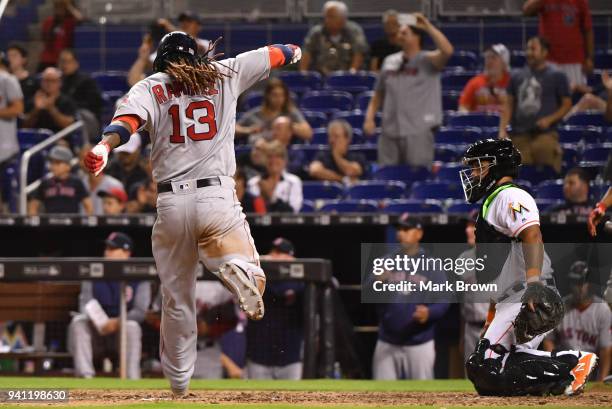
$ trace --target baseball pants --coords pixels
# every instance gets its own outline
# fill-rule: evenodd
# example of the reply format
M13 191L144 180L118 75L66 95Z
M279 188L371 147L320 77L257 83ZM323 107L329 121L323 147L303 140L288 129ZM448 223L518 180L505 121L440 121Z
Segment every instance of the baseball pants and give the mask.
M406 346L390 344L378 339L375 349L373 360L373 379L379 380L420 379L433 379L434 375L435 351L435 345L433 340L417 345Z
M161 289L163 297L160 342L161 363L165 375L169 380L173 390L181 391L186 389L193 374L197 353L196 303L195 294L197 265L201 260L209 271L216 273L222 263L237 258L259 266L259 258L244 214L235 193L233 178L222 176L220 186L197 188L195 179L172 183L173 191L159 194L157 201L157 219L152 231L152 249L161 283Z
M249 360L246 365L247 377L249 379L263 379L296 380L301 380L302 376L302 362L297 362L283 366L268 366L256 363Z
M522 164L532 165L546 165L552 167L558 174L561 170L562 160L562 149L559 143L559 137L557 132L551 131L552 132L541 133L533 136L528 134L512 135L511 139L515 147L521 152Z
M396 136L381 135L378 140L378 164L381 166L398 165L423 166L429 168L432 164L434 157L434 136L432 130L425 130L420 133L414 135L395 137Z
M94 362L94 352L103 349L114 351L118 351L118 334L114 334L106 336L100 335L88 317L84 314L80 314L75 316L69 326L68 333L68 348L73 357L75 371L75 375L79 377L90 378L95 375ZM128 320L126 324L127 346L126 356L127 360L126 364L127 376L130 379L140 379L141 375L140 360L141 360L142 332L139 322Z

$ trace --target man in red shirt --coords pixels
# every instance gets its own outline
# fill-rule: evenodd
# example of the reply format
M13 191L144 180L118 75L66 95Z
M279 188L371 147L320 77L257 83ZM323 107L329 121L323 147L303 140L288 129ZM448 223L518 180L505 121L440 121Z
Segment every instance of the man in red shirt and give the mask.
M485 61L484 72L472 78L466 85L461 94L459 102L459 111L464 112L501 112L506 96L506 91L510 78L509 71L510 55L508 49L502 44L496 44L489 47L484 54Z
M530 16L539 15L539 34L550 42L549 60L557 65L568 77L572 91L577 91L583 93L588 91L585 75L593 71L594 46L594 40L590 10L588 4L588 0L527 0L522 7L525 15Z
M40 55L38 68L38 72L42 72L45 68L57 65L59 55L63 49L72 48L74 31L77 24L83 20L83 16L73 4L72 0L55 0L53 3L53 15L46 18L42 24L42 39L44 43L44 47Z

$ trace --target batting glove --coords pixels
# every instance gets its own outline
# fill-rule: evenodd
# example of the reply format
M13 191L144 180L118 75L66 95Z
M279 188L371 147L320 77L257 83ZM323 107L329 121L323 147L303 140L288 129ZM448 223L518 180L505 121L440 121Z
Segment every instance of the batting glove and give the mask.
M301 59L302 55L301 48L298 46L291 44L286 44L286 46L292 49L293 53L293 55L290 61L290 64L293 64L297 62Z
M85 166L88 171L96 176L98 176L107 164L108 160L108 156L111 150L110 145L106 141L102 141L95 146L91 151L89 151L85 157L84 162Z
M596 227L599 222L606 212L606 207L603 203L599 202L594 209L590 212L587 223L589 232L592 236L596 236Z

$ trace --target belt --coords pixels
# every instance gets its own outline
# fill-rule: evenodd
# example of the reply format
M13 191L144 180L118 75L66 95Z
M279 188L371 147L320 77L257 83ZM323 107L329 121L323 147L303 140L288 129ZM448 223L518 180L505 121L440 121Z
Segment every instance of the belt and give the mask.
M200 188L212 186L221 186L221 181L219 177L213 177L211 178L198 179L196 182L196 188ZM173 191L171 182L166 182L164 183L157 183L157 189L158 193L172 192Z
M521 282L514 285L508 289L498 298L497 302L500 302L510 297L510 296L519 292L526 288L526 283ZM550 279L541 280L541 282L547 286L552 287L556 290L556 284L554 278L548 278Z

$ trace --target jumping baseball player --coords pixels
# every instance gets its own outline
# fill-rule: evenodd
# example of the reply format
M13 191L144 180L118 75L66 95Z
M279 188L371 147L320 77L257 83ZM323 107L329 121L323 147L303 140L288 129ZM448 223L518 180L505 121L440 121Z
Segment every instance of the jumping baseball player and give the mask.
M186 396L196 357L196 314L195 291L197 263L201 260L237 298L240 306L251 319L261 319L264 313L262 294L265 288L265 275L259 264L259 258L246 219L236 195L232 176L235 172L234 136L237 98L253 84L268 77L271 69L297 62L302 56L298 46L276 44L241 54L234 58L217 61L207 54L198 56L196 41L189 35L176 31L165 35L159 45L152 75L135 84L121 102L110 125L105 128L101 142L90 151L85 160L88 170L96 175L105 167L112 149L127 142L131 134L142 129L149 131L152 142L151 159L154 179L158 183L157 218L152 234L152 249L160 278L163 297L160 347L163 370L170 383L175 398Z
M544 250L539 224L539 214L534 199L524 190L513 183L521 163L521 154L508 139L477 141L467 149L464 159L467 169L459 171L466 199L470 204L483 199L476 225L476 255L487 260L486 268L475 273L479 282L496 283L501 294L492 301L481 339L466 364L467 373L479 394L500 396L560 394L573 395L580 393L597 362L597 357L594 353L575 351L544 352L536 350L548 332L558 325L563 316L563 303L555 287L550 260Z

